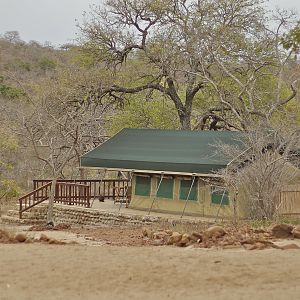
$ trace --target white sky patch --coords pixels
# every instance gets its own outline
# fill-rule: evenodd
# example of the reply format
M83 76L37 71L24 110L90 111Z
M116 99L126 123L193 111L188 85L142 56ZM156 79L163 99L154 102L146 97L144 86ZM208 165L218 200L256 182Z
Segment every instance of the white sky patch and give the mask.
M57 46L63 44L71 42L76 38L76 32L78 32L75 19L81 20L84 11L89 11L89 6L93 4L100 5L104 0L17 0L0 0L0 35L8 31L17 30L20 34L22 39L28 42L30 40L35 40L41 43L48 41ZM289 9L294 8L300 12L300 0L269 0L269 7L273 8L277 7Z

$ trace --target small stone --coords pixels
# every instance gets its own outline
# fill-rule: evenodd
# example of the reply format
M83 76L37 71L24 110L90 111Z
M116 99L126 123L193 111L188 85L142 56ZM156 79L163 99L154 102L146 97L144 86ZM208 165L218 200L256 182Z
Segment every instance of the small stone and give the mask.
M277 238L287 238L292 237L293 226L286 224L278 224L274 226L273 227L271 231L272 231L272 235Z
M17 233L15 236L15 240L17 240L19 242L25 242L27 238L26 234L24 233Z

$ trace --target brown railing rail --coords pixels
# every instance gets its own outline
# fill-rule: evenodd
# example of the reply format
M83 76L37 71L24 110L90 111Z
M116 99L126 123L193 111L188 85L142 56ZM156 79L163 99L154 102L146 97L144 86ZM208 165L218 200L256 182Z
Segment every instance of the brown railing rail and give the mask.
M55 193L54 202L63 204L68 205L77 205L86 207L90 207L90 186L88 185L81 184L69 182L57 182L55 189ZM36 186L34 190L20 198L19 199L19 214L20 220L22 217L22 213L39 204L49 199L50 193L52 186L52 182L48 181L42 185Z
M48 199L49 197L49 193L51 189L51 182L49 182L35 189L31 192L27 194L20 198L19 199L19 214L20 220L22 217L22 213L27 210Z
M59 183L65 182L66 183L71 183L87 185L90 187L90 195L91 201L98 200L103 198L115 200L121 197L126 198L127 186L131 186L130 180L126 179L106 179L82 180L84 179L77 180L64 179L56 181ZM50 179L45 179L41 180L33 180L34 190L50 182Z

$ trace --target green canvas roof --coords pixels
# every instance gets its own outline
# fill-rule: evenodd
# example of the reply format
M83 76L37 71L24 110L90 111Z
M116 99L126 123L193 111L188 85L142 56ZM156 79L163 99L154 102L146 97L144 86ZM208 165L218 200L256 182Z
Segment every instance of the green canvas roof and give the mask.
M104 143L81 157L81 167L90 167L112 169L142 171L156 171L168 173L184 173L211 174L220 169L225 167L229 161L217 153L216 145L221 142L228 144L240 144L241 133L226 131L184 131L170 130L148 129L124 129Z

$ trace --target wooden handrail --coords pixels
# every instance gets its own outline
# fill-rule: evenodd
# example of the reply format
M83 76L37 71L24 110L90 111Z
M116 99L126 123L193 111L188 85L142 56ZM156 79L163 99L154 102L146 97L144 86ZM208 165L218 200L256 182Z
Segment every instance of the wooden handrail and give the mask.
M88 185L90 188L90 196L92 201L97 200L104 198L111 199L115 201L116 197L115 188L119 188L124 191L127 186L131 186L131 181L128 179L73 179L60 179L56 181L59 183L65 182L66 183L71 183ZM33 180L34 189L41 185L52 181L49 179L40 179L38 180ZM127 195L121 195L124 197Z
M46 187L50 186L52 183L53 182L50 182L34 190L20 198L19 197L19 201L24 199L29 196L30 196Z
M55 193L54 202L59 203L71 205L78 205L88 207L90 207L90 186L83 184L68 182L57 182L55 189ZM35 206L49 199L49 192L52 186L52 181L49 182L40 187L35 189L29 193L19 198L19 214L20 220L22 217L22 213Z
M35 206L45 201L49 198L48 195L48 191L50 190L52 183L53 182L50 182L36 189L20 198L19 199L19 214L20 220L22 217L22 213ZM42 191L41 199L39 196L39 192ZM23 203L25 207L23 209ZM39 199L38 201L36 200ZM45 194L44 192L45 190Z

